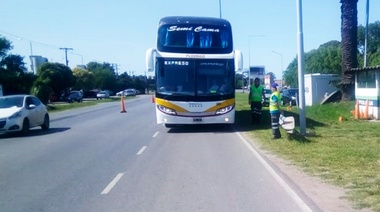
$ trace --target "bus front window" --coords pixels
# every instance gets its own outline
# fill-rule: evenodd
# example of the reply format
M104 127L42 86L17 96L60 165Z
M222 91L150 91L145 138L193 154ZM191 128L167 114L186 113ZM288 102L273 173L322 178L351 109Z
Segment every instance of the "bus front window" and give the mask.
M233 73L228 73L232 71L227 66L225 61L221 62L217 61L205 61L199 62L199 66L197 80L197 95L212 95L216 94L221 95L228 94L233 92L233 81L234 77Z
M195 96L194 71L192 62L183 60L161 60L158 62L157 85L157 92L162 94L169 95L190 95Z

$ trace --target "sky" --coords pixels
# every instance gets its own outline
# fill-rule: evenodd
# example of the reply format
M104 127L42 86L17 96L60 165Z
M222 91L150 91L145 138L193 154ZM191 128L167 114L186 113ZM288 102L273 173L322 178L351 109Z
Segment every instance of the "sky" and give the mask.
M0 18L0 35L11 41L14 48L9 53L22 55L29 71L30 65L29 54L44 56L51 62L65 63L65 51L59 48L73 48L67 52L70 67L73 68L78 65L94 62L117 64L119 74L125 72L132 75L153 75L145 70L145 53L148 48L155 47L157 26L160 18L167 16L196 16L219 17L221 11L222 18L227 19L232 25L234 44L235 49L242 51L244 68L251 66L265 66L266 72L273 72L277 78L281 78L282 72L295 58L297 54L297 0L221 0L221 10L219 6L219 0L86 0L2 0ZM340 0L302 0L303 35L305 52L316 49L322 44L332 40L341 40L340 29L341 21ZM380 19L380 0L370 0L370 24ZM358 24L365 26L365 14L366 0L358 0Z

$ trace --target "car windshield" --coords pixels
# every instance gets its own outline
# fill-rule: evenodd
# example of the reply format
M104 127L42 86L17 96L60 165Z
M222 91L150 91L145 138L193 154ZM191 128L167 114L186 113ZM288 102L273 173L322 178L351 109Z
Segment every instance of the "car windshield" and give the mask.
M23 105L23 100L24 98L20 96L18 97L4 97L0 98L0 108L10 108L15 106L20 107L24 106Z

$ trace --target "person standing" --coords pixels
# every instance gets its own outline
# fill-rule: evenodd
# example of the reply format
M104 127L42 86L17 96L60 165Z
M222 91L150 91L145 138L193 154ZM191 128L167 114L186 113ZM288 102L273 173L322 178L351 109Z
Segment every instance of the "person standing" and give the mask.
M281 134L279 128L280 107L279 101L280 103L281 101L281 97L280 93L277 88L279 86L275 83L274 82L271 86L272 94L269 100L269 107L271 118L271 122L273 139L277 139L281 138Z
M259 78L255 78L254 83L251 87L250 89L248 102L249 102L251 109L251 120L252 124L260 124L261 118L262 102L263 98L265 101L264 87L260 84L260 80Z

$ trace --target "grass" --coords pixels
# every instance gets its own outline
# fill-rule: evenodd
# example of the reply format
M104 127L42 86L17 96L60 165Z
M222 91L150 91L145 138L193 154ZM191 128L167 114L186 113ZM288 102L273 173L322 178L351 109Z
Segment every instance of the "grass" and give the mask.
M47 105L47 106L49 113L59 112L61 111L79 108L83 107L92 106L100 103L109 102L120 101L120 97L110 97L112 98L96 100L96 99L87 100L82 102L75 102L71 103L61 102L51 103ZM133 98L135 97L124 97L124 99L128 99Z
M271 133L270 120L268 108L263 108L262 119L262 125L258 127L250 126L250 110L247 100L248 97L246 93L237 93L236 96L237 101L236 106L236 126L237 130L246 132L259 143L262 148L271 152L291 162L300 167L309 174L320 177L327 182L344 188L348 191L346 198L354 202L357 208L370 208L375 211L380 211L380 123L376 123L363 120L354 120L350 112L355 106L355 102L335 103L306 107L306 118L307 132L314 136L307 137L297 134L291 136L287 136L285 131L281 129L283 139L277 140L271 140ZM299 126L298 113L298 109L294 107L289 111L285 111L285 116L294 116L296 120L296 125ZM343 121L339 121L339 116L343 116Z

